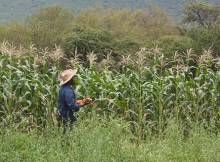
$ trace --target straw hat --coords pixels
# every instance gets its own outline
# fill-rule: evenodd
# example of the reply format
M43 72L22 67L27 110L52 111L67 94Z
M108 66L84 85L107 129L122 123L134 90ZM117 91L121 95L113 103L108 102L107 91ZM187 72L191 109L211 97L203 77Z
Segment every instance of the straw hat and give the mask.
M61 77L62 81L61 80L60 85L62 85L66 83L77 73L77 69L71 70L73 69L68 69L70 70L65 70L65 71L61 73Z

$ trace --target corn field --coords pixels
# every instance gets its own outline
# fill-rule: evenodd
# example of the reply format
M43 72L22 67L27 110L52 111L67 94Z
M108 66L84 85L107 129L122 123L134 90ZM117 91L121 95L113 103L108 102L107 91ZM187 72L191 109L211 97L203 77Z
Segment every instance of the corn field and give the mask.
M29 50L17 49L6 43L1 44L0 61L0 119L2 124L7 125L17 123L21 126L30 127L45 127L58 124L58 102L59 80L60 74L63 70L60 61L62 58L68 64L68 68L74 67L78 67L77 80L77 85L75 88L77 98L91 97L94 101L84 112L86 118L86 113L93 111L102 115L112 115L123 118L131 122L142 135L144 133L146 125L151 126L153 130L163 130L170 118L175 118L178 122L188 125L192 123L198 123L205 122L210 125L214 123L216 130L220 128L219 122L220 108L220 69L218 58L213 58L210 51L206 51L199 57L195 57L191 49L182 54L176 53L174 55L173 60L166 60L162 52L157 48L148 50L143 48L136 53L136 59L131 59L130 56L123 56L119 62L114 62L110 54L98 64L94 53L88 54L89 67L84 66L80 63L76 51L73 59L69 60L63 58L62 50L58 48L53 51L46 50L42 51L36 49L32 46ZM190 66L191 61L196 62L198 66Z

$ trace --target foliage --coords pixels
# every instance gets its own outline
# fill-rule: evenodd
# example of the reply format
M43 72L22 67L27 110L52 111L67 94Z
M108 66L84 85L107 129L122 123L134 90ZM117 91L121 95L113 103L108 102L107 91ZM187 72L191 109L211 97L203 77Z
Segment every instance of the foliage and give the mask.
M191 40L191 45L197 55L200 56L204 50L212 49L213 53L215 56L219 56L219 38L218 40L219 35L220 9L219 11L220 7L219 5L214 5L198 0L200 1L194 1L186 4L184 11L185 17L183 18L183 22L187 24L188 24L188 26L183 28L182 32L183 36L189 37Z
M37 125L44 125L47 123L54 123L58 120L56 119L57 111L57 93L58 89L57 85L58 79L55 75L59 76L59 69L54 65L59 65L59 64L54 57L53 66L48 62L53 62L50 60L52 57L52 52L49 56L36 57L36 53L37 51L33 48L30 49L29 53L23 53L22 51L11 49L13 52L8 48L6 48L8 44L2 44L1 48L2 52L0 56L0 75L1 73L0 82L0 110L1 122L4 122L7 126L11 122L26 122L27 126L33 127L37 127ZM24 57L20 58L22 54Z
M0 37L1 42L5 41L6 40L12 43L16 46L21 46L26 47L30 45L31 37L30 39L29 29L24 25L17 21L12 21L6 26L2 26L2 28L3 30L0 29L1 31L1 39Z
M213 26L206 28L195 28L187 30L188 34L182 37L177 35L175 30L166 17L159 18L162 13L154 9L149 12L125 10L118 11L113 9L105 11L94 9L79 13L74 20L72 13L57 6L45 8L28 20L27 25L22 25L14 21L9 28L1 27L2 35L6 34L10 41L15 40L18 47L23 42L35 42L38 48L32 45L28 48L27 44L18 48L5 42L1 43L0 56L0 119L7 127L13 123L22 123L21 127L32 128L45 127L58 124L57 103L57 95L59 88L59 76L62 70L68 68L78 67L77 81L79 85L74 88L78 98L90 97L94 99L93 104L84 109L85 116L93 110L88 109L93 107L98 115L122 117L131 123L131 130L140 140L144 138L147 131L159 136L166 130L169 119L174 118L183 125L184 129L188 130L191 125L205 122L209 127L212 123L218 132L220 127L219 118L219 95L220 90L219 75L219 58L217 57L219 40L218 41L219 26ZM61 42L61 47L65 47L65 52L58 46L51 50L52 44ZM150 49L142 48L138 49L143 44ZM86 68L81 60L87 63ZM208 46L212 46L214 54ZM161 48L164 48L164 53Z
M157 46L162 49L163 49L163 54L164 52L165 57L170 58L172 57L175 52L183 53L183 52L187 51L187 49L193 48L192 41L191 39L187 37L175 36L164 36L160 38L160 39L153 41L146 46L148 46L154 48L156 46Z
M1 40L0 38L1 42L3 42L3 38L5 38L6 31L8 30L6 26L4 25L0 25L0 36Z
M170 121L163 137L159 138L156 138L149 134L146 134L147 140L139 143L135 142L136 138L131 133L129 127L129 123L119 119L100 117L91 112L84 120L79 120L74 130L74 132L63 135L61 131L56 128L52 127L38 131L33 130L29 132L21 131L14 126L9 129L3 128L0 134L0 161L8 162L9 161L88 161L92 162L101 161L105 162L112 161L120 161L124 162L129 161L156 161L160 162L167 161L218 161L220 157L219 148L220 137L219 134L215 134L210 131L206 131L200 127L193 127L190 131L189 137L185 140L182 135L183 129L174 121Z
M154 134L161 134L166 127L167 123L170 118L174 117L181 123L187 127L192 123L199 124L202 120L209 124L214 119L216 129L219 130L219 91L220 93L219 62L214 63L215 71L212 70L214 58L211 55L210 51L205 52L201 57L197 58L198 67L190 66L193 54L190 49L185 55L175 53L173 60L169 60L173 65L166 69L168 63L159 49L154 49L148 50L144 48L136 53L136 59L125 57L115 63L109 56L99 64L90 64L90 68L86 68L81 65L77 65L78 69L77 80L78 85L75 88L75 92L78 98L83 98L90 97L94 99L93 104L85 108L85 115L91 111L90 108L94 108L99 115L112 115L119 116L133 123L132 128L133 133L142 138L146 130L144 126L150 126ZM62 69L59 68L59 58L54 57L48 51L38 60L36 56L36 51L30 49L31 53L25 54L21 52L23 57L18 56L19 51L10 50L4 50L1 55L0 74L0 109L1 121L8 125L12 122L19 122L26 121L27 127L32 126L36 126L45 127L52 124L56 126L58 121L57 114L57 95L59 87L59 75Z
M164 49L164 55L167 59L176 51L181 52L186 51L186 49L192 48L199 57L205 49L206 50L211 47L215 55L219 55L219 42L218 38L219 28L217 23L218 21L218 10L215 9L219 6L210 5L199 1L196 2L188 3L185 8L185 15L190 17L191 12L198 8L198 13L204 16L202 18L203 24L208 23L210 27L206 29L198 28L186 28L184 33L180 34L176 25L172 23L171 18L162 10L152 5L148 5L145 10L138 10L109 8L104 10L99 6L82 11L74 15L73 12L61 6L51 6L42 8L30 16L26 18L26 23L23 24L16 21L13 21L7 25L2 25L0 29L0 38L1 42L6 40L18 47L19 46L27 48L32 44L39 49L51 49L59 45L65 48L65 55L71 60L74 56L74 51L77 51L82 54L81 61L86 61L89 52L96 52L99 61L106 57L109 51L115 60L117 60L124 55L129 55L133 58L135 57L135 53L140 47L144 46L150 48L157 46Z
M99 6L95 8L88 9L79 13L76 17L76 23L82 26L90 27L96 29L103 29L107 31L111 31L120 38L130 38L136 40L144 40L148 39L149 40L157 38L164 35L168 35L177 34L178 32L172 24L170 17L166 15L163 11L152 5L148 5L147 11L141 10L132 11L131 9L126 9L120 10L113 8L102 10Z
M115 60L116 60L122 55L126 53L127 54L131 54L135 53L141 45L139 43L132 40L124 39L120 39L115 35L108 31L91 29L85 28L75 27L73 33L66 38L63 42L64 42L64 48L66 52L67 57L71 59L73 52L76 48L78 53L82 54L82 58L81 58L85 63L87 58L88 53L92 51L97 54L98 60L99 61L100 61L105 58L106 55L111 52Z
M203 28L199 27L190 29L186 32L186 35L191 38L192 42L192 46L195 51L196 54L197 52L197 55L201 55L201 54L203 50L208 50L210 47L212 50L214 55L220 56L220 43L219 39L220 33L220 29L219 25L216 25L209 28Z
M132 10L136 10L140 9L142 10L146 10L146 6L149 2L161 7L164 10L176 20L180 18L181 14L181 10L180 10L185 3L189 2L189 0L173 1L169 1L169 3L166 3L166 1L159 0L155 1L149 1L145 0L137 1L133 0L129 1L123 0L98 0L100 1L94 0L73 1L63 0L46 0L48 1L43 0L33 1L35 0L29 1L23 0L15 1L9 4L7 0L1 0L2 6L1 4L1 8L0 23L7 23L12 20L15 19L20 22L24 22L27 15L29 15L35 12L40 8L44 6L48 6L52 5L57 4L69 9L75 13L76 14L80 11L93 7L98 4L101 4L103 9L111 8L112 7L120 9L127 8L131 8ZM208 2L212 3L216 3L219 1L217 0L205 0Z
M1 34L2 36L0 39L2 43L5 40L11 42L16 46L20 46L27 47L33 44L38 48L41 49L49 48L51 49L55 47L55 45L61 45L62 43L62 38L68 33L69 33L73 25L74 20L73 18L73 14L69 11L59 6L48 6L50 7L43 8L33 15L26 18L26 23L24 24L21 23L16 21L12 21L6 26L2 26L8 30L1 30Z
M178 35L178 31L175 26L171 23L171 19L162 11L154 6L150 5L148 7L148 11L140 11L142 10L133 11L129 9L121 10L112 8L104 10L97 8L91 8L87 10L79 12L76 16L72 14L74 13L60 6L51 6L40 9L34 14L26 18L26 23L22 24L16 21L12 22L7 26L2 26L8 30L1 30L2 36L0 40L6 40L12 43L16 46L29 47L32 43L39 49L46 49L44 48L52 49L55 45L59 45L65 48L66 55L69 59L72 55L71 53L77 49L83 56L81 60L85 61L88 53L93 51L98 54L99 52L98 61L105 57L107 53L111 52L116 61L122 55L132 55L142 46L146 43L166 35Z
M204 2L200 0L195 0L190 3L187 3L184 10L184 15L183 22L188 23L193 23L200 26L205 27L210 27L214 25L220 21L220 6L218 5L212 5Z
M43 8L34 15L27 18L27 26L31 31L31 40L33 44L35 44L36 47L41 48L53 48L55 44L60 45L61 43L62 38L67 34L68 34L72 27L74 21L73 18L73 13L59 6L51 6L49 7Z

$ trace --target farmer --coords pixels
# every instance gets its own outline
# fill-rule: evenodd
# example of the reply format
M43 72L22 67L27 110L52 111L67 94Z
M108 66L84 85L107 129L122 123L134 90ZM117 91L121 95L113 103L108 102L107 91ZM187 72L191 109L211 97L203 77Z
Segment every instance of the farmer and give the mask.
M61 75L61 80L62 78L61 84L60 82L61 87L59 91L59 111L61 118L63 126L63 133L65 133L67 128L67 125L70 124L70 131L72 131L74 122L77 120L75 116L74 117L74 112L80 111L78 110L85 105L86 105L86 103L81 105L80 104L76 104L76 99L74 91L70 86L75 84L74 77L74 76L77 72L77 69L71 70L73 69L68 69L70 70L65 70Z

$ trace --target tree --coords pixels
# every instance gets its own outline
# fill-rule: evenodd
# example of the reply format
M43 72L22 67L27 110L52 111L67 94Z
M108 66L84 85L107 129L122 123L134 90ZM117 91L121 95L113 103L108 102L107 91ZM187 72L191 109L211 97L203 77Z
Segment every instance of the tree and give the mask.
M186 5L184 8L184 15L183 22L189 24L195 24L204 27L209 27L214 25L220 21L220 5L212 5L199 0L198 0L191 2L187 4Z
M111 52L114 59L117 60L119 56L127 54L132 54L136 52L139 48L141 45L141 43L132 39L121 39L116 36L116 35L109 31L97 29L85 28L80 27L76 26L73 30L72 34L69 34L64 40L64 46L65 52L68 58L72 57L74 54L75 49L77 49L77 53L81 54L82 56L80 59L86 62L87 58L87 54L93 51L97 55L98 59L98 62L105 58L106 55Z
M192 45L194 50L196 54L201 55L203 51L203 50L207 50L211 48L212 52L213 52L212 54L216 56L220 56L220 39L219 41L220 33L220 28L218 25L214 25L209 28L199 27L190 29L187 33L187 37L188 35L192 40Z
M72 12L60 6L51 6L44 8L40 9L37 13L27 18L27 26L30 30L32 43L36 45L36 47L44 48L49 47L54 47L55 44L61 44L62 39L64 35L68 34L72 29L74 23L74 19L73 14Z

